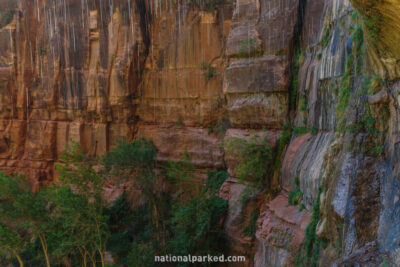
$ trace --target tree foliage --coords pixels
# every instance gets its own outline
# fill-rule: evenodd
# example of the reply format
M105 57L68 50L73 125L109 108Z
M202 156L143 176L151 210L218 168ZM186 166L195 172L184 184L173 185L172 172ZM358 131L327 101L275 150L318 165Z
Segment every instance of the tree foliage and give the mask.
M219 246L224 238L222 227L223 219L229 203L216 195L219 188L228 175L224 172L210 171L207 186L201 190L186 192L189 184L195 184L199 179L195 174L195 169L187 152L184 153L178 162L170 161L164 164L157 164L156 157L158 150L152 141L147 139L138 139L132 142L121 141L116 147L100 158L91 158L84 154L76 143L72 143L66 150L57 167L59 175L56 181L36 193L31 191L31 184L24 176L10 176L0 173L0 263L26 266L106 266L105 255L107 251L111 252L116 266L154 266L154 255L165 253L200 255L206 253L218 255L224 250ZM110 180L132 185L141 192L139 203L135 207L129 199L130 190L112 203L107 202L104 195L104 185ZM167 181L172 187L177 189L174 194L167 194L159 184L161 180Z

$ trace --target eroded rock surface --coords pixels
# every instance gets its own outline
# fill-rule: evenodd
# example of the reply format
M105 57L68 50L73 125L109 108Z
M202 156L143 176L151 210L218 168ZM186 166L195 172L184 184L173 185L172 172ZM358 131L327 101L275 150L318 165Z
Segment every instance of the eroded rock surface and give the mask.
M232 244L230 254L243 254L249 256L248 266L291 266L302 241L307 224L322 187L320 215L317 231L318 237L325 242L317 259L318 266L377 266L386 262L391 266L400 266L399 173L399 127L400 29L399 2L395 0L232 0L210 12L186 0L157 1L143 0L116 0L107 2L95 0L5 0L0 2L0 144L0 171L26 173L37 189L55 177L54 165L71 139L79 143L86 154L97 157L112 148L118 139L143 137L152 138L160 151L159 161L178 160L186 150L200 173L208 169L227 170L231 177L222 186L220 193L230 204L225 226L227 235ZM227 150L223 143L232 137L249 138L254 134L267 138L274 152L282 151L272 175L279 178L281 193L270 193L268 188L253 190L248 203L240 203L247 185L238 183L235 170L239 159ZM242 232L255 206L260 211L255 238L245 237ZM301 190L305 211L288 204L289 190ZM289 121L293 133L288 146L278 142ZM375 92L369 92L368 80L376 73L383 79ZM110 184L109 193L112 199L117 193Z

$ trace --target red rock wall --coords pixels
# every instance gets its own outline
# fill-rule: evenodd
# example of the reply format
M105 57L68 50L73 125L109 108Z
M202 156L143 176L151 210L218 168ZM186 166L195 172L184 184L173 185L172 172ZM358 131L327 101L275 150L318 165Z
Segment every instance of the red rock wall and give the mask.
M13 14L13 20L0 29L1 40L0 75L0 106L1 134L0 147L1 169L8 172L16 171L25 173L34 180L41 181L51 179L54 175L53 165L70 139L76 140L87 154L96 155L105 153L117 139L124 137L132 138L137 119L136 110L138 93L148 49L148 36L142 30L147 15L139 12L141 2L115 1L106 4L101 1L81 1L75 0L63 1L27 0L23 1L4 3L4 11Z
M267 266L282 266L293 262L293 254L300 243L310 214L287 204L288 192L296 176L299 180L305 206L310 210L318 195L318 188L328 175L331 166L338 167L350 157L355 163L362 162L342 153L339 160L334 159L332 149L339 139L335 136L337 95L333 92L340 84L352 42L350 31L352 7L349 0L235 0L214 11L204 11L184 0L1 0L0 9L0 171L23 172L38 186L55 178L54 166L70 139L77 141L85 153L94 156L103 154L122 138L132 139L141 136L152 138L159 149L159 160L178 159L185 150L189 153L199 172L209 169L226 169L231 176L223 185L220 194L231 203L225 226L228 236L234 242L231 253L255 256L246 265ZM284 125L290 120L295 127L317 127L318 135L307 134L293 139L282 159L281 180L282 192L272 201L262 192L255 192L251 203L260 208L256 237L252 239L243 237L243 229L250 216L251 206L239 204L245 185L237 184L234 170L238 160L225 149L222 142L229 137L248 138L254 133L267 137L275 150ZM377 69L393 80L398 78L398 47L390 49L397 38L391 38L392 30L387 27L382 30L382 40L374 50L367 46L368 67ZM349 186L347 176L336 175L343 180L330 179L322 200L322 217L332 219L332 208L343 218L347 201L337 196ZM303 52L298 74L297 106L290 110L289 104L295 45ZM391 7L399 6L394 0L383 0L381 6L371 5L376 12L385 14L393 28L398 24ZM210 133L209 128L229 119L230 127L224 134ZM333 228L325 218L318 228L322 234ZM326 33L325 25L329 32L327 46L323 47L320 42ZM391 114L392 128L395 133L397 118ZM383 46L392 51L387 54L378 53ZM359 7L370 1L352 0ZM395 149L391 148L392 162L396 162ZM391 236L387 227L380 232L387 233L383 238ZM394 137L390 137L391 147L397 144ZM354 249L349 236L348 251ZM209 64L205 69L200 67L202 62ZM363 201L362 190L356 196ZM328 256L320 262L332 260ZM365 176L371 176L368 167ZM393 106L391 113L398 114ZM305 108L299 103L305 100ZM350 169L344 166L341 171Z

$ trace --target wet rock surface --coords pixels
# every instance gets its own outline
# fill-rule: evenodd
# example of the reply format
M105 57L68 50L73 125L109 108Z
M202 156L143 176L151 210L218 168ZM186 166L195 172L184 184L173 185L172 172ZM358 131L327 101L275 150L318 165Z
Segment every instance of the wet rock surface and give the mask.
M400 55L398 43L400 36L399 2L395 0L315 0L235 0L210 11L205 11L189 1L134 1L60 0L16 1L0 1L0 170L8 173L17 172L25 173L32 181L36 190L56 177L54 165L71 139L79 143L85 153L91 156L101 155L113 147L120 138L151 137L160 151L159 161L176 160L187 150L197 170L204 173L206 169L225 169L231 176L221 188L220 195L229 201L229 213L225 223L226 233L232 242L231 255L245 254L251 259L246 266L291 266L304 237L304 233L319 195L319 187L323 188L317 236L326 243L317 260L319 266L378 266L384 262L391 266L400 266L400 233L399 133ZM268 188L255 190L248 204L240 204L246 185L238 183L235 171L239 159L225 148L224 141L232 137L249 138L254 134L267 138L275 154L281 148L282 154L273 175L279 178L281 193L269 194ZM357 41L354 34L362 28L365 52L362 66L350 70L349 58L357 56ZM255 205L260 211L255 238L244 237L243 230ZM290 191L301 190L305 211L288 204ZM292 126L292 131L302 129L308 132L292 134L288 145L278 143L288 121ZM384 79L377 91L367 93L366 79L376 74ZM110 198L119 193L109 187ZM344 103L348 105L344 112L338 111ZM344 116L345 130L339 127ZM345 88L348 76L351 84ZM378 134L370 131L376 127Z

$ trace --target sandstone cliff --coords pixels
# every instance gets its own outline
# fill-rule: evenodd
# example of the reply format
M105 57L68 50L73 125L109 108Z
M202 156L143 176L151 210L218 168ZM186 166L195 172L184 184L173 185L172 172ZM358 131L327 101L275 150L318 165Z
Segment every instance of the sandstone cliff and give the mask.
M56 176L54 166L70 139L77 141L85 152L92 156L101 155L122 138L132 139L140 136L151 137L159 149L159 160L178 159L187 150L200 173L210 169L227 169L231 177L222 186L220 194L229 201L230 209L225 227L232 242L232 254L246 254L250 260L245 264L257 266L284 266L293 264L312 214L312 208L317 202L321 214L315 231L321 242L316 259L318 266L377 266L381 264L400 265L399 234L399 144L398 103L400 68L400 6L397 0L233 0L209 9L188 0L3 0L0 7L0 171L25 173L38 187L50 181ZM252 193L250 204L242 205L240 199L246 186L236 183L235 167L238 160L224 147L224 140L230 137L248 138L254 133L267 137L275 151L283 150L271 179L281 191L272 198L262 190ZM243 219L248 222L253 204L260 209L255 238L243 237ZM298 186L303 195L304 211L288 204L288 194ZM288 145L278 143L290 122L293 132Z

